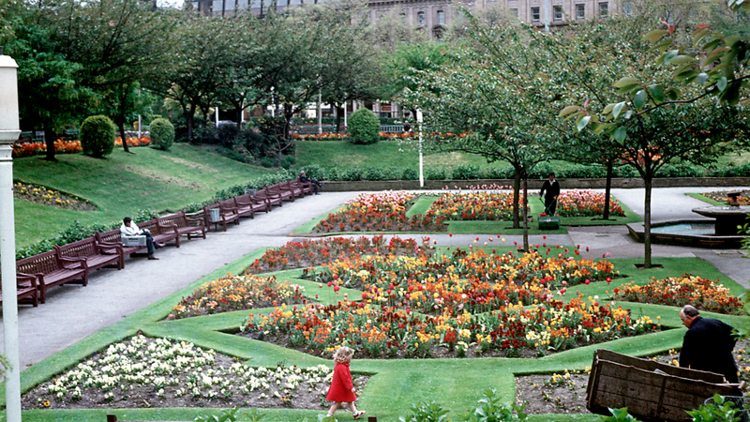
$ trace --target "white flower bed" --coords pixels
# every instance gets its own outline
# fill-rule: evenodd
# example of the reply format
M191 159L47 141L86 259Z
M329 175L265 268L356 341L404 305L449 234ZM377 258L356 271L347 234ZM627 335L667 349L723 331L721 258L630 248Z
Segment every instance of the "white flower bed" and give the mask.
M56 378L43 384L24 397L24 408L67 407L107 407L117 403L126 407L136 407L168 405L181 406L202 405L243 404L270 407L286 406L297 407L304 400L303 408L320 408L330 383L332 370L324 365L305 368L280 366L276 368L251 367L222 356L223 364L217 364L217 354L211 350L205 350L187 342L175 342L164 339L152 339L139 335L128 341L111 345L104 351Z

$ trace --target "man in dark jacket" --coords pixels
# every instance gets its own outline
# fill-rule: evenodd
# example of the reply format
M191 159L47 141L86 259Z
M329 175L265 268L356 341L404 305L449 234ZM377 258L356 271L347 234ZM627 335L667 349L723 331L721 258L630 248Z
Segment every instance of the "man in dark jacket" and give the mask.
M699 370L722 374L729 383L738 383L738 369L732 353L736 342L733 327L719 320L710 318L704 318L699 315L699 311L691 305L687 305L682 308L680 315L682 322L688 329L685 335L679 361L681 367L687 367Z
M550 216L554 216L555 214L557 202L560 192L560 186L559 182L555 178L555 174L550 172L548 180L545 181L540 191L540 196L544 196L545 212Z

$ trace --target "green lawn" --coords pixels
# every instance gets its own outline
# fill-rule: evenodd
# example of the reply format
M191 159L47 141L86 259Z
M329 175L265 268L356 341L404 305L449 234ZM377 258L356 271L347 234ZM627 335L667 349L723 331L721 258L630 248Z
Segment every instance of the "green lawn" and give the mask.
M515 396L514 375L582 370L590 365L594 351L601 347L635 356L644 356L680 348L684 332L675 307L619 302L636 316L648 315L662 324L664 331L636 337L627 337L602 344L595 344L535 359L485 358L475 359L432 359L398 360L356 359L352 362L352 372L372 374L371 378L363 393L359 407L383 421L394 421L407 414L411 404L424 400L435 400L454 414L472 407L486 388L495 388L504 401L513 401ZM320 364L331 365L331 361L267 343L221 332L235 330L248 313L243 311L171 321L162 320L181 299L203 283L220 277L228 272L239 273L264 251L259 250L208 275L161 301L157 302L22 372L22 389L26 391L108 345L133 335L139 331L148 336L190 341L199 346L240 358L253 367L275 367L278 362L302 367ZM720 278L733 294L742 294L744 289L724 276L709 263L698 258L658 258L654 261L662 267L646 270L635 269L638 259L612 259L622 276L608 285L604 281L575 287L566 293L567 300L574 295L607 297L607 291L626 282L646 283L651 277L677 276L687 272L713 279ZM198 414L207 414L212 409L129 409L117 411L118 418L144 420L191 420ZM101 421L107 410L35 410L24 412L24 421ZM318 292L320 303L332 303L342 298L329 290L318 288L316 283L300 279L301 269L275 273L279 280L288 280L306 287L305 294L311 297ZM322 411L282 409L263 410L269 421L316 419ZM531 421L598 421L596 415L537 415ZM717 317L735 326L746 318L704 313L708 316ZM342 288L353 298L358 292ZM5 397L0 390L0 405Z
M98 211L73 211L35 204L19 200L15 200L16 242L20 248L46 237L54 236L77 219L84 225L96 222L107 223L119 220L126 215L133 215L139 209L151 209L156 211L177 210L193 202L201 202L211 198L216 191L245 182L269 171L264 169L238 162L187 144L176 144L168 151L146 148L133 148L134 154L127 154L118 149L105 159L95 159L79 154L57 155L58 162L49 162L38 156L14 160L14 180L43 186L87 199L98 207Z

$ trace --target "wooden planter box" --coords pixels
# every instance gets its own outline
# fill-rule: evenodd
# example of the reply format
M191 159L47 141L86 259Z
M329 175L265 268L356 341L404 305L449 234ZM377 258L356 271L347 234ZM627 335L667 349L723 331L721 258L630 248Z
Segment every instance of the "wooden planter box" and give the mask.
M734 396L743 395L736 384L726 384L723 375L662 364L651 360L632 357L601 349L595 352L592 368L587 387L586 406L591 412L609 416L608 408L620 408L627 407L630 414L644 421L669 421L680 422L692 420L685 411L696 409L715 394Z

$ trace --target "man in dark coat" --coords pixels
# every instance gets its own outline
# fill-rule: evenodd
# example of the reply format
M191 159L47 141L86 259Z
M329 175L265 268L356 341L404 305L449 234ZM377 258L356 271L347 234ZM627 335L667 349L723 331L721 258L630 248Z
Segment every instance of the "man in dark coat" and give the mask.
M545 181L540 191L540 196L544 196L545 200L545 212L550 216L554 216L555 214L557 202L560 192L560 186L559 182L555 178L555 174L550 172L548 180Z
M699 370L722 374L729 383L738 383L738 369L732 353L736 342L733 327L719 320L710 318L704 318L699 315L699 311L691 305L687 305L682 308L680 315L682 322L688 329L685 335L679 361L680 367L687 367Z

